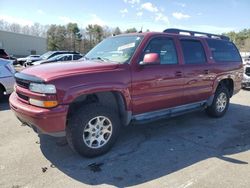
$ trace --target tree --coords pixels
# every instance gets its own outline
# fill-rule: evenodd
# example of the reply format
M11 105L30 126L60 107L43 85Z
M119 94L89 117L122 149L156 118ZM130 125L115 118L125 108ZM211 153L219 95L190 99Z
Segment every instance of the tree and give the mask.
M94 25L91 24L87 26L86 29L87 38L88 38L90 42L90 46L89 47L90 49L94 47L95 45L103 40L104 36L104 31L102 26L96 24Z
M58 50L59 48L59 46L57 44L56 35L57 35L56 31L57 27L56 25L51 25L47 32L47 46L48 50Z
M80 29L78 27L77 23L68 23L67 26L67 33L69 38L71 42L70 49L76 51L76 42L79 41L77 42L81 41L81 40L82 34L81 36Z
M21 26L19 24L13 23L9 25L9 31L19 33L21 32Z
M126 30L125 33L133 33L137 32L136 28L130 28Z
M114 35L118 35L122 33L119 27L116 27L113 33Z

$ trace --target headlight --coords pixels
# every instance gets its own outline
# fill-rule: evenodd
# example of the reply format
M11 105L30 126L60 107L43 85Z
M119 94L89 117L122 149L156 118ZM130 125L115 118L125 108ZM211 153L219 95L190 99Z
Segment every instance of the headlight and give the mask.
M34 92L46 94L56 94L56 87L54 85L50 84L44 84L30 83L29 88L29 90Z

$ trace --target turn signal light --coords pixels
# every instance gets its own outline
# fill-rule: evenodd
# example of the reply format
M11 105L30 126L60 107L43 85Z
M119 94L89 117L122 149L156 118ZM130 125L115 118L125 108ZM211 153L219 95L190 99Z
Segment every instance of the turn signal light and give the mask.
M46 108L50 108L54 107L58 105L58 102L56 101L42 101L35 99L30 98L29 101L29 103L35 106L43 107Z

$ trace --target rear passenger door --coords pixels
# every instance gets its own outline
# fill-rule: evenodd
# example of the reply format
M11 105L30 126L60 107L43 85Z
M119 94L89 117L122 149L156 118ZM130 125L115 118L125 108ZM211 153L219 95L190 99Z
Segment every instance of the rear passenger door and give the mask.
M213 81L211 78L212 74L212 66L208 63L207 54L205 53L204 42L204 41L197 39L180 39L180 43L182 50L184 62L183 68L184 80L184 97L183 99L185 104L197 102L204 100L207 100L211 94Z

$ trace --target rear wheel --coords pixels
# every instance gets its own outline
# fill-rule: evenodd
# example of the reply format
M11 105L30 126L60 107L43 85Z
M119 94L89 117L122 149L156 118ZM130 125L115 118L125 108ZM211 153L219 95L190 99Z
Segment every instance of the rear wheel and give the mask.
M98 104L91 104L81 108L73 114L69 121L67 126L66 133L67 139L69 144L72 149L82 155L82 156L91 157L97 156L105 153L112 147L116 140L118 136L120 128L120 122L116 112L111 109Z
M227 88L223 86L219 86L219 87L216 92L214 97L212 105L207 107L206 111L208 114L209 115L213 117L222 117L226 112L228 108L230 99L228 90Z

